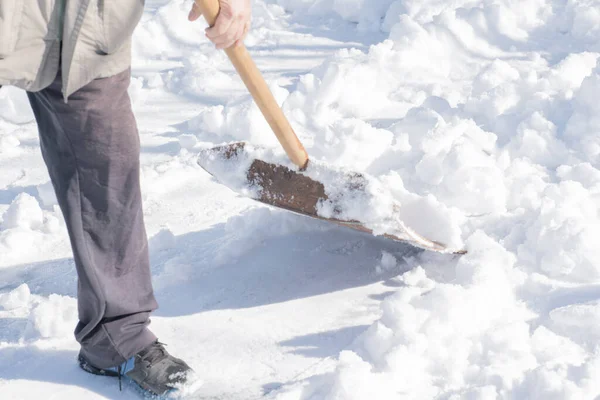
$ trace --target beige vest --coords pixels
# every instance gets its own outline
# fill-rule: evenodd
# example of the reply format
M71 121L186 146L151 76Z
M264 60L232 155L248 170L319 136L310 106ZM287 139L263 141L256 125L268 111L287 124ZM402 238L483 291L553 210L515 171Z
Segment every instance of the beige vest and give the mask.
M129 67L131 62L131 36L143 13L144 0L67 0L64 15L61 15L61 0L0 0L0 85L14 85L29 91L38 91L50 85L56 76L59 68L59 61L62 60L63 94L65 98L94 79L111 76L123 71ZM62 51L60 38L62 33Z

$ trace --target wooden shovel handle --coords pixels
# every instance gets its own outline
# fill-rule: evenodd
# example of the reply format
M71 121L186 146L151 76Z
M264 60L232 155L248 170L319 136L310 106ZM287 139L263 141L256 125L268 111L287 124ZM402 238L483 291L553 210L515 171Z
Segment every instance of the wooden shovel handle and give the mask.
M309 160L307 153L278 104L259 70L250 55L245 46L243 45L228 47L225 51L256 103L292 162L301 169L305 169ZM220 5L218 0L195 0L196 5L198 6L202 14L210 26L214 25L220 10Z

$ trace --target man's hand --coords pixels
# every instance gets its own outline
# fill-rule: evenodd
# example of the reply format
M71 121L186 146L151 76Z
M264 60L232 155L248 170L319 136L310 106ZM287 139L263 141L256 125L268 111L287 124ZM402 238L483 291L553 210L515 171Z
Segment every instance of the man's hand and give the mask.
M214 26L206 29L206 36L215 44L218 49L225 49L234 45L237 46L241 45L248 32L250 26L251 8L250 0L219 0L220 6L220 11ZM194 3L188 17L189 21L196 21L201 15L200 8Z

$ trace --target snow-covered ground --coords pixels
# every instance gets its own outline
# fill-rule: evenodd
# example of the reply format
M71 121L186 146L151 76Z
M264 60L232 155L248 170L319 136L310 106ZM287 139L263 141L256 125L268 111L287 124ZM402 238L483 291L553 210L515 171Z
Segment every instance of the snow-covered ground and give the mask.
M405 221L426 233L469 249L463 257L434 254L269 208L239 196L215 181L195 163L198 150L227 141L243 140L277 149L276 141L223 54L215 50L203 35L204 24L186 22L189 0L151 0L135 36L132 95L142 141L143 190L154 282L160 305L151 326L171 352L188 360L205 384L192 398L299 400L476 399L593 399L600 396L600 152L600 0L254 0L253 29L246 43L313 159L365 173L385 191L386 198L402 203ZM40 154L35 125L24 94L13 87L0 89L0 399L127 399L139 396L130 386L121 393L115 381L82 373L75 363L78 346L71 335L76 321L76 276L66 233Z

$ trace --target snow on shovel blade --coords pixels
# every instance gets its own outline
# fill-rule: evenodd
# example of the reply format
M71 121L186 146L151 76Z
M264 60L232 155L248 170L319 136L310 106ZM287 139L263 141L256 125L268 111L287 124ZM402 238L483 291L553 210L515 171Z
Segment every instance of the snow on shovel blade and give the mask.
M396 212L392 212L393 216L393 228L389 227L389 217L383 229L373 229L373 223L366 224L356 219L345 218L344 202L337 201L335 192L354 193L355 197L363 195L368 181L363 175L354 173L350 174L337 171L323 171L323 165L315 166L312 161L305 171L294 171L292 165L285 165L285 162L273 162L267 150L263 151L243 142L238 142L204 150L199 153L198 164L220 182L236 192L268 205L294 212L302 215L327 221L363 232L380 235L392 240L407 243L423 249L446 254L465 254L466 250L453 250L440 243L427 239L408 227L401 221ZM336 175L337 188L331 193L325 185L311 176L327 175L327 173ZM309 171L314 168L318 171Z

